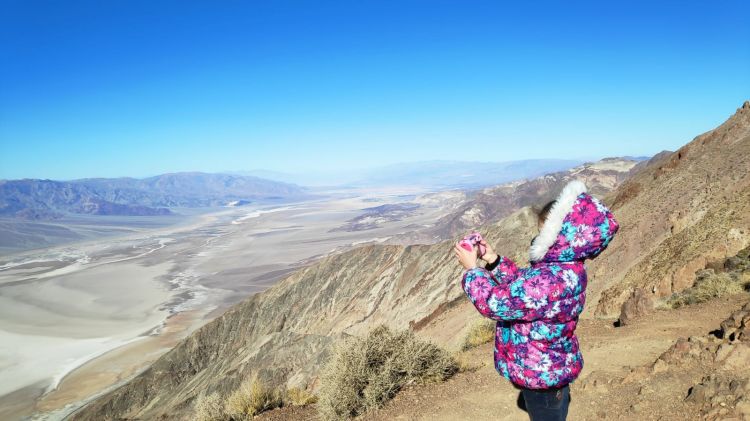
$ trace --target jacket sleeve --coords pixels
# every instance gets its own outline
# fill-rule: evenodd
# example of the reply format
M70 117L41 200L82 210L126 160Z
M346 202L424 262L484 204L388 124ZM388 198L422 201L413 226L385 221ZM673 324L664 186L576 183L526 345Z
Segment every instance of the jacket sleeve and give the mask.
M516 263L504 256L499 256L493 263L488 263L485 267L493 278L496 283L507 282L511 281L518 277L519 271Z
M531 321L544 318L547 307L547 302L546 298L534 299L532 294L526 294L525 289L530 287L523 275L524 271L519 269L514 262L502 256L502 261L491 271L481 267L476 267L465 270L462 276L462 288L479 313L488 318L498 321Z

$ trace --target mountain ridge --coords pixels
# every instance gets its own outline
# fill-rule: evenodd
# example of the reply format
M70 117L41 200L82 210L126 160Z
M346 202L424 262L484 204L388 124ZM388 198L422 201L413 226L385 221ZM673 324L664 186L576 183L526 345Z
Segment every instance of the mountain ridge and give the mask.
M525 206L539 206L555 197L556 193L572 178L577 178L585 182L592 194L601 195L608 193L633 174L646 162L628 158L608 157L597 161L587 162L569 169L548 173L538 177L521 179L511 182L466 192L467 199L454 211L440 218L432 227L394 238L399 241L405 238L413 242L429 242L433 239L446 239L474 229L492 221L498 220Z
M308 197L312 195L303 187L255 177L195 172L170 173L144 178L88 178L65 181L40 179L0 180L0 215L25 219L56 219L69 214L146 216L172 214L171 207L196 207L223 206L234 201L270 201L282 199Z
M636 289L642 289L658 300L689 287L693 283L694 272L734 254L750 244L750 102L746 102L729 119L716 128L700 135L673 153L657 156L641 171L628 180L607 198L624 228L610 246L608 253L592 262L590 266L593 273L607 282L592 287L592 302L596 302L596 315L610 317L619 313L620 308Z

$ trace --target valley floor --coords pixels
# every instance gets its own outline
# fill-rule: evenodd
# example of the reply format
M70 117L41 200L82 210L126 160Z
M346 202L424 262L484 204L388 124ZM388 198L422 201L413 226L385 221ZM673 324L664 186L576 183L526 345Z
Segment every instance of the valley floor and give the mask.
M42 420L59 420L92 398L138 373L186 336L236 303L271 286L290 272L324 257L367 243L377 243L437 219L451 209L443 204L427 205L400 219L379 221L373 229L353 231L339 229L374 203L398 203L420 192L395 190L332 191L326 199L261 207L247 206L198 215L185 224L152 229L137 226L123 235L67 244L58 247L0 256L0 420L16 420L31 417Z
M631 325L615 328L612 320L595 319L581 320L577 331L581 342L585 365L583 373L571 386L570 420L620 419L661 420L699 419L700 403L685 400L689 390L711 372L711 367L693 364L677 367L662 367L653 363L680 338L705 337L733 312L748 302L748 295L744 293L674 310L658 310L638 320ZM360 418L369 421L402 420L459 420L468 419L517 420L529 419L527 414L518 407L519 392L495 371L492 362L492 345L488 343L467 352L468 364L476 368L458 374L444 383L407 387L381 409ZM316 412L313 406L273 410L259 417L263 420L316 419ZM434 323L438 326L461 313L474 309L462 306L443 315Z

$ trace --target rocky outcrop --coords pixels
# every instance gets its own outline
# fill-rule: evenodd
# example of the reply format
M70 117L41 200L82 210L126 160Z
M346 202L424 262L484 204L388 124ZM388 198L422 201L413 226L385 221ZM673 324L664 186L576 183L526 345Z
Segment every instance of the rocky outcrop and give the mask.
M647 314L653 310L654 304L651 294L641 289L636 289L628 300L623 304L620 315L618 319L618 325L623 326L631 324L633 320Z
M686 391L686 400L699 406L701 419L715 419L734 416L750 419L750 302L741 309L736 311L721 324L721 328L709 336L678 341L653 364L662 371L673 367L678 369L682 366L696 364L711 367L710 373L699 382Z

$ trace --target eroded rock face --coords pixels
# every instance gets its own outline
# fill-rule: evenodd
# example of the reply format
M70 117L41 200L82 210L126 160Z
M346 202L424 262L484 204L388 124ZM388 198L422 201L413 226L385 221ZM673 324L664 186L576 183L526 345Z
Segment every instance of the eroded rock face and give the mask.
M634 319L647 314L654 309L654 302L651 294L643 289L635 289L630 298L623 304L619 318L619 325L624 326L632 323Z

